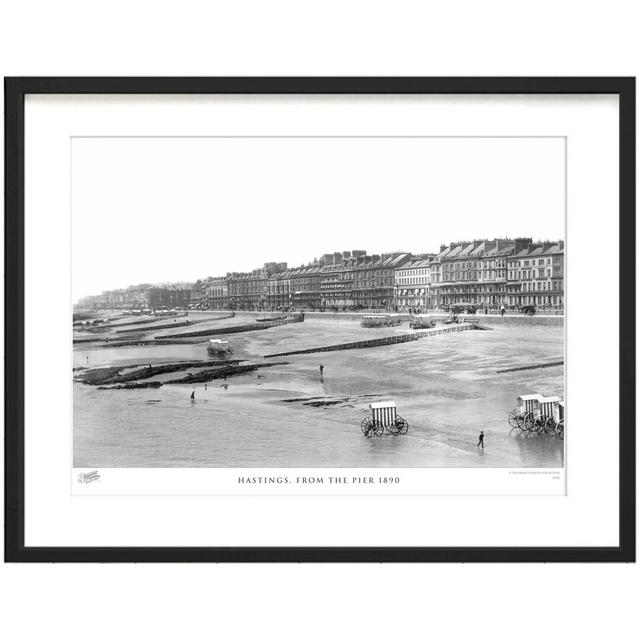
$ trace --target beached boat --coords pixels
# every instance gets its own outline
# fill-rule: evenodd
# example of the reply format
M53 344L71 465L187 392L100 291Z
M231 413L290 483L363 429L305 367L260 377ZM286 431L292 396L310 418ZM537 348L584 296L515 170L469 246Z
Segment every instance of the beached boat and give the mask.
M220 354L233 353L228 340L214 339L210 339L207 348L209 354Z

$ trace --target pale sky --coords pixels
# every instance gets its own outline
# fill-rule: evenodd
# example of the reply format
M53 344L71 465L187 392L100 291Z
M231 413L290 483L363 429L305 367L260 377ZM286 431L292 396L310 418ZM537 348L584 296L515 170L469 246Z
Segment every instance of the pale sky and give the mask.
M72 145L72 255L73 299L142 282L194 281L198 278L254 269L271 260L298 266L324 254L361 248L371 254L395 251L436 252L443 243L480 238L531 236L535 239L564 239L565 211L565 159L563 138L74 138Z

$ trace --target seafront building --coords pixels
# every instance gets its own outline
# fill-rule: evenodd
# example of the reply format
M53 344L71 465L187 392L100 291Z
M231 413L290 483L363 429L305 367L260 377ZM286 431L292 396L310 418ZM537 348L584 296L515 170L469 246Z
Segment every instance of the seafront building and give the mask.
M431 284L435 307L461 306L498 307L507 305L506 287L507 279L507 260L509 256L532 244L531 238L523 238L515 240L500 239L453 243L441 246L441 250L434 260L433 273L438 276Z
M431 266L435 259L435 255L425 255L414 259L403 266L395 270L395 303L399 311L415 310L420 311L425 311L431 308Z
M190 285L161 286L142 284L82 299L76 306L85 309L156 309L171 308L251 310L299 309L333 311L386 310L418 312L459 307L493 310L503 307L510 310L531 304L543 311L560 312L564 307L564 242L533 242L531 238L501 239L456 242L441 246L437 254L413 254L405 252L368 255L363 249L325 254L306 265L291 268L284 262L270 262L249 272L230 272L225 275L201 279Z
M508 305L513 306L531 305L540 306L562 307L564 303L564 242L546 243L525 247L508 260Z
M205 292L205 306L210 309L219 310L226 308L228 296L228 283L226 277L211 277L206 279Z

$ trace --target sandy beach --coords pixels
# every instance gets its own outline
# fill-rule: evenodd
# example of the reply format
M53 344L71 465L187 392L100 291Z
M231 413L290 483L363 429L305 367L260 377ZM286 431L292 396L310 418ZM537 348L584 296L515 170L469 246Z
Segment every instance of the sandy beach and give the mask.
M486 331L470 331L377 348L290 356L278 359L289 363L264 369L204 384L166 384L156 389L112 390L74 383L74 466L85 467L563 467L564 441L552 437L511 433L505 417L522 393L564 394L564 366L496 375L498 370L557 360L563 358L563 328L559 326L505 326ZM352 320L315 317L301 323L227 336L233 346L233 358L248 363L265 363L264 354L392 335L401 328L365 329ZM73 367L94 367L152 364L206 359L206 338L182 344L118 347L100 343L76 344ZM407 436L364 439L359 424L369 413L369 402L392 399L410 426ZM246 324L247 316L198 323L197 328ZM486 433L484 452L476 446L480 428ZM155 335L169 336L173 331L165 329ZM145 326L145 336L154 336L153 330ZM320 377L319 364L325 365L324 375Z

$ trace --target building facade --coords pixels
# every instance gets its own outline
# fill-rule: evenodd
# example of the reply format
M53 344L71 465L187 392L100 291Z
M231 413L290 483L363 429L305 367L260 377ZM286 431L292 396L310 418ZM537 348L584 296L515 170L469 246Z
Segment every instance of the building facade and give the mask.
M555 243L548 242L540 244L533 244L519 251L508 260L508 305L517 306L533 305L543 310L548 309L564 309L564 242Z
M287 263L266 262L263 267L249 272L240 272L228 273L226 277L228 308L242 310L263 310L269 308L269 279L274 275L287 269Z
M354 309L359 310L365 309L370 310L391 310L395 308L395 271L411 261L412 253L394 253L389 254L367 256L363 256L355 271L353 287Z
M192 285L155 286L143 284L84 298L75 307L85 309L155 309L170 308L260 310L300 309L333 311L368 310L428 311L434 309L447 310L456 306L473 306L488 310L501 308L516 309L528 305L556 312L564 310L564 242L533 242L531 238L462 241L441 246L439 253L414 255L400 252L369 256L362 249L326 254L306 265L290 268L283 262L270 262L250 272L235 272L199 280Z
M273 274L268 281L268 304L270 309L278 310L279 309L290 309L293 305L292 300L291 277L291 271L286 269Z
M399 311L423 312L431 308L431 300L430 296L431 290L431 262L435 256L427 256L415 259L395 270L395 305Z
M205 284L205 305L207 309L216 310L225 309L228 305L228 284L225 276L213 277L208 278Z
M475 306L486 309L495 309L504 306L512 309L531 304L538 306L543 310L561 311L564 306L564 242L533 243L531 238L520 238L513 240L508 239L482 240L454 243L442 247L431 266L432 306L446 308L457 306Z
M317 263L311 265L294 269L290 273L290 282L292 305L293 309L318 309L322 308L321 286L321 274L320 267Z
M206 286L204 280L197 280L192 286L191 290L190 299L190 305L192 308L199 309L203 308L203 301L205 297Z

